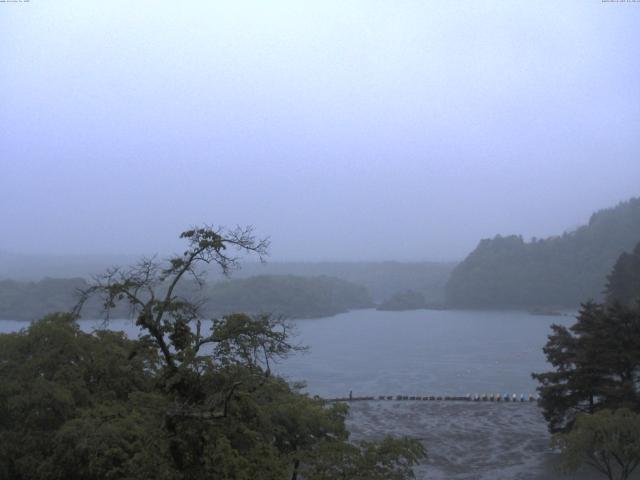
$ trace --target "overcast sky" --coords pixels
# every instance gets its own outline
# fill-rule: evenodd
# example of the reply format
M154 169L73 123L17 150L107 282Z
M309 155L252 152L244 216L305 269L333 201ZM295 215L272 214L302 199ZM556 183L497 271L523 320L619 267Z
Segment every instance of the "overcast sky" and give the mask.
M28 253L169 253L179 249L178 233L193 224L253 224L260 234L272 236L272 260L434 260L463 258L483 237L512 233L542 237L585 224L591 212L640 194L640 3L604 3L599 0L553 1L226 1L94 1L32 0L28 3L0 3L0 250Z

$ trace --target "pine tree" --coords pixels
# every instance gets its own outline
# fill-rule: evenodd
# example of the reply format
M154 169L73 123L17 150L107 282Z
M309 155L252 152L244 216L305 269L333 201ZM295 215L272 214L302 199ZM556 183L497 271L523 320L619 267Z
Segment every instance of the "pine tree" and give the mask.
M640 301L640 241L636 246L632 253L622 253L615 264L613 269L607 278L606 294L607 302L612 303L616 302L631 305Z
M606 305L589 302L583 305L575 324L569 328L559 325L552 325L553 332L544 348L548 361L556 370L532 375L539 383L540 403L551 432L569 431L580 413L593 413L604 408L613 409L624 407L640 412L640 309L617 304Z

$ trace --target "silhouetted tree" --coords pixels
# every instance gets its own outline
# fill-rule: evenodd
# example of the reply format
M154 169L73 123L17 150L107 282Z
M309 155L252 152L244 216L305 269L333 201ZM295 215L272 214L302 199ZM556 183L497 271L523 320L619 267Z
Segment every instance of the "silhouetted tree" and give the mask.
M533 374L533 378L539 381L540 404L551 431L556 432L570 430L578 413L593 413L604 408L612 409L628 407L634 410L640 410L640 399L638 390L640 385L640 310L618 304L610 305L587 303L582 306L575 324L569 328L559 325L552 325L553 332L544 348L548 361L556 369L552 372Z
M202 287L205 282L202 264L216 264L225 275L239 266L239 257L229 252L235 250L241 253L256 253L261 259L266 255L269 243L268 239L256 240L251 227L228 230L205 226L184 231L179 237L187 240L187 247L183 254L171 257L165 264L148 257L129 269L114 268L95 278L90 286L81 290L76 312L80 312L85 302L92 297L99 296L107 313L120 302L128 304L138 326L146 333L146 338L157 346L169 371L176 371L183 361L198 354L201 347L212 341L211 337L203 336L199 311L199 302L177 295L179 283L188 276ZM190 328L190 323L195 323L195 329Z
M606 296L607 302L612 303L617 302L629 305L640 302L640 242L631 253L623 252L616 262L611 273L607 276Z

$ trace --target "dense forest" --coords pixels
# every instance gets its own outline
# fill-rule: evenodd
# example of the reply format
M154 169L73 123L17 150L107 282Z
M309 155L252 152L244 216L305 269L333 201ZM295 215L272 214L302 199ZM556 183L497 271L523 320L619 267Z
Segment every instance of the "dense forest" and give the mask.
M340 279L325 276L315 277L300 277L288 275L263 275L241 279L229 279L217 282L200 290L194 283L185 282L185 286L181 288L181 294L194 299L201 298L206 299L200 309L203 315L210 317L239 312L261 313L266 312L291 318L311 318L335 315L352 309L372 307L372 300L366 288ZM87 287L88 282L82 278L64 279L46 278L37 282L0 281L0 319L29 320L40 318L49 312L70 311L78 301L77 291ZM83 318L99 318L102 314L102 305L95 298L84 307ZM121 306L113 311L112 315L125 317L128 312Z
M521 236L497 236L492 239L483 239L468 257L454 269L446 287L447 303L453 306L486 308L551 306L556 307L573 307L588 299L601 300L608 274L621 253L632 249L640 239L640 198L635 198L611 208L594 213L587 224L572 232L544 239L534 239L527 243Z

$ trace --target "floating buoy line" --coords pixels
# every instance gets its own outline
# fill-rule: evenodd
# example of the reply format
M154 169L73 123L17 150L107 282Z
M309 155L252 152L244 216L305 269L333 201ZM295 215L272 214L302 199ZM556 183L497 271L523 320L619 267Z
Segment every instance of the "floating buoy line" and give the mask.
M465 396L439 395L389 395L367 396L354 396L350 394L348 397L330 398L324 400L328 402L376 401L454 401L477 402L507 402L516 403L533 402L539 399L539 395L527 394L529 395L512 393L510 394L507 393L503 394L469 394Z

